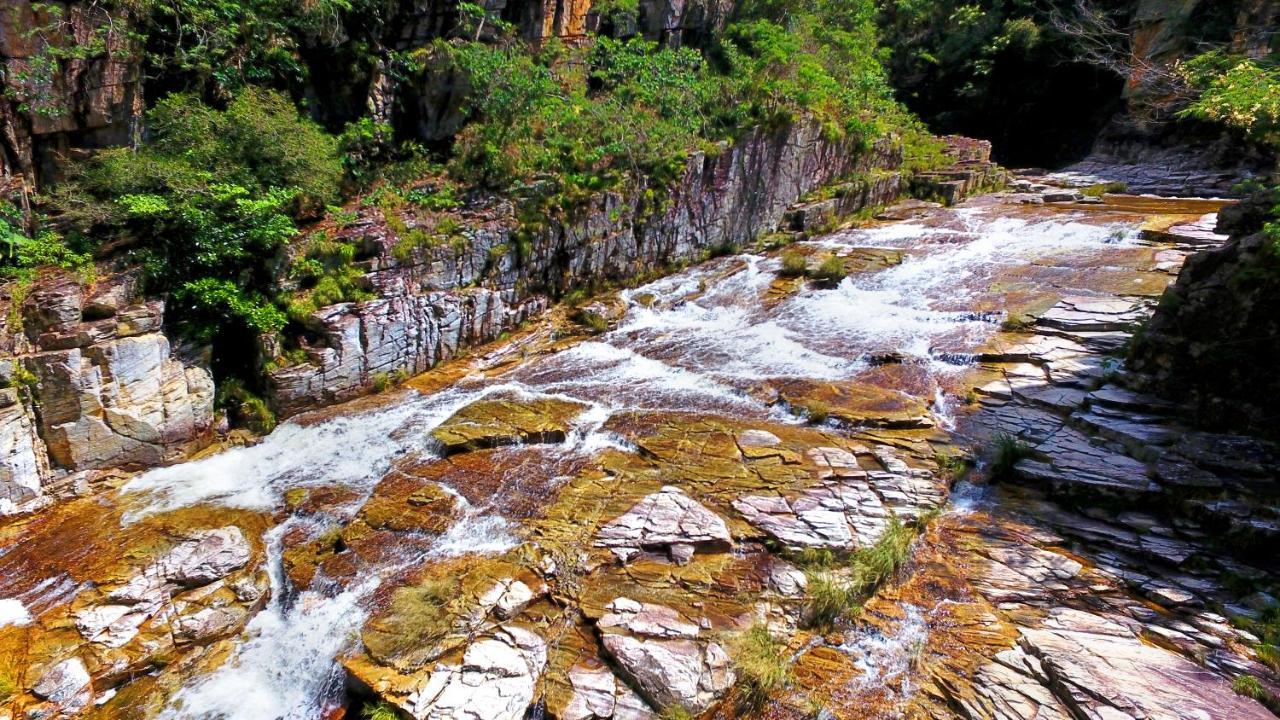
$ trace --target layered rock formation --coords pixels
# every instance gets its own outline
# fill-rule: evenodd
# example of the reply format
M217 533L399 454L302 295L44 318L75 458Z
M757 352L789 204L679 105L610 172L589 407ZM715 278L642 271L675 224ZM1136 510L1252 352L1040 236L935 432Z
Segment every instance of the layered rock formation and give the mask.
M19 0L0 2L0 60L3 64L3 98L0 102L0 176L25 175L31 184L39 180L52 153L63 152L72 147L99 147L127 143L142 112L141 59L124 23L115 22L101 6L91 3L64 2L34 3Z
M1211 426L1252 431L1270 437L1278 437L1274 399L1280 396L1280 377L1273 371L1274 359L1280 351L1280 320L1273 305L1280 294L1280 249L1273 234L1262 230L1261 223L1274 201L1269 194L1224 212L1217 230L1232 233L1232 241L1220 248L1206 250L1189 258L1175 285L1167 292L1133 352L1129 363L1146 376L1145 385L1171 396L1185 398L1196 406L1198 420Z
M646 204L644 186L600 194L570 221L552 220L528 242L521 241L513 207L503 203L472 219L463 247L419 248L410 263L399 262L390 252L400 238L371 210L340 235L360 245L380 248L371 279L382 297L374 301L329 306L312 315L307 325L317 341L307 350L308 362L271 372L272 404L286 416L319 403L339 401L362 393L377 373L419 372L457 355L460 349L492 340L548 306L550 295L598 283L619 282L705 257L711 250L744 244L779 224L788 207L810 191L835 180L878 169L895 180L876 183L840 209L843 213L890 201L901 192L896 170L901 164L901 149L886 141L869 152L858 151L850 143L827 141L816 124L802 123L774 131L755 130L713 157L699 152L690 157L682 177L673 187L652 189L664 197L656 209Z
M164 463L206 438L213 425L214 385L209 371L196 361L177 358L161 329L165 303L138 299L132 275L113 276L85 288L75 276L55 275L38 280L23 297L11 297L13 307L6 321L0 373L6 386L0 393L3 456L0 460L0 512L10 513L39 504L51 484L70 485L88 478L85 471L124 466L148 466Z

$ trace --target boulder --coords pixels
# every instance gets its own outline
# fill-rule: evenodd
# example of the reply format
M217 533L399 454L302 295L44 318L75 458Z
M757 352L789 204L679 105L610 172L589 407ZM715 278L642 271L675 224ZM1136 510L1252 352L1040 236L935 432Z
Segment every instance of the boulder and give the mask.
M32 693L57 705L59 711L65 715L74 715L88 706L93 699L94 695L90 676L82 660L74 657L62 661L47 669L32 688Z
M659 709L679 708L696 715L711 707L733 684L736 678L728 653L718 643L701 638L702 627L669 607L633 601L627 598L616 598L607 608L608 612L596 623L602 635L602 646L647 701Z
M644 498L624 514L606 523L597 531L594 543L597 547L609 548L625 560L642 550L666 550L678 564L686 564L695 550L723 551L732 546L732 539L724 520L676 487L668 486Z
M658 717L641 698L624 682L619 679L606 667L597 663L589 665L579 664L569 670L569 682L572 694L566 707L557 715L562 720L653 720Z
M537 398L528 400L496 399L483 399L463 407L431 432L432 437L441 444L444 454L449 455L472 450L527 443L559 443L565 440L571 428L571 420L587 408L585 404L554 398Z
M477 640L466 648L460 663L443 663L435 667L422 687L409 696L404 706L412 716L419 720L521 720L534 700L538 681L547 663L547 643L537 634L524 628L512 626L498 629L489 636Z

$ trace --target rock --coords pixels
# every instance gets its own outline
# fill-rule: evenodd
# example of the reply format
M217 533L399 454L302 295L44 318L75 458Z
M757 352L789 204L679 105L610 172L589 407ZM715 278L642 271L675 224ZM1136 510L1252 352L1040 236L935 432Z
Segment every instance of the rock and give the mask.
M59 710L66 715L73 715L88 706L93 701L93 691L90 676L83 662L78 658L71 658L62 661L48 669L44 673L32 688L34 694L57 705Z
M1043 192L1042 196L1045 203L1074 202L1080 200L1083 196L1080 192L1072 190L1057 189Z
M567 706L559 715L560 720L651 720L658 717L649 707L628 685L617 678L608 668L601 665L584 665L578 664L569 670L569 680L573 693Z
M767 431L754 429L742 431L737 437L738 445L742 448L763 448L776 447L782 442L776 435Z
M76 470L130 463L158 464L208 431L213 421L213 382L207 370L188 366L171 357L169 339L157 333L113 340L86 348L44 354L31 359L41 386L36 398L50 457L59 465Z
M521 720L534 700L536 687L547 661L547 644L539 635L520 626L498 628L491 636L477 640L467 647L460 664L441 664L436 666L422 687L410 695L404 705L410 714L419 720Z
M733 501L733 506L750 523L789 547L825 547L845 549L870 546L876 542L888 526L890 514L910 519L940 505L944 498L944 490L928 472L910 469L896 457L881 451L876 461L888 468L884 471L862 470L856 457L850 452L837 448L816 448L808 451L821 476L828 479L796 496L746 496Z
M1144 643L1125 626L1101 616L1067 608L1054 608L1040 628L1022 628L1019 643L1023 650L1040 661L1049 686L1075 716L1105 718L1168 718L1172 720L1266 720L1273 717L1259 702L1234 693L1229 681L1168 650Z
M627 560L639 550L666 549L678 564L686 564L698 548L707 551L724 551L731 547L732 539L724 520L676 487L668 486L644 498L624 514L602 525L596 534L594 544L598 547L612 548Z
M482 611L480 615L486 615L491 611L498 620L508 620L514 617L524 610L537 596L533 590L524 581L514 580L500 581L489 591L480 597L477 604Z
M141 625L171 604L174 593L186 588L207 585L223 578L246 565L251 557L251 547L237 526L229 526L203 532L179 545L138 572L125 584L106 595L108 602L83 608L74 613L76 627L86 640L97 642L107 647L122 647L136 636ZM197 634L229 619L207 615L193 620L191 632Z
M732 686L735 678L728 655L718 643L700 640L701 626L685 618L673 609L664 606L638 603L626 598L619 598L609 604L608 611L598 622L604 648L647 700L659 709L678 707L696 715L707 709Z
M39 501L43 495L45 485L51 478L47 450L37 431L37 421L30 409L25 403L15 402L0 408L0 516L21 512Z
M566 439L572 419L587 408L584 404L553 398L538 398L526 401L495 399L480 400L464 407L431 431L432 437L441 443L446 455L472 450L524 443L559 443Z

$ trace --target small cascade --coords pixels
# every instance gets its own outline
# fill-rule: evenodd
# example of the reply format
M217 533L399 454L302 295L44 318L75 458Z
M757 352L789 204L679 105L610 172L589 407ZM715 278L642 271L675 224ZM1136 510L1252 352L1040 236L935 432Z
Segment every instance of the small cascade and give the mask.
M909 697L914 691L911 679L911 671L917 665L927 646L929 635L928 619L919 607L905 603L901 608L903 615L889 634L873 628L860 627L838 648L851 657L861 673L852 680L852 689L857 692L885 689L896 685L900 697Z

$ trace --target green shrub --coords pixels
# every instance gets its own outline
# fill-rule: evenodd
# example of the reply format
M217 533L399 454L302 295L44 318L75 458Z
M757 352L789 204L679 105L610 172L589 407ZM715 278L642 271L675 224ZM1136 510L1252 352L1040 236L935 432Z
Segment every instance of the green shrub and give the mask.
M261 435L269 434L276 426L276 417L264 400L252 392L238 378L228 378L219 386L217 399L218 405L226 409L232 424L244 428Z
M61 236L49 229L38 227L34 233L29 233L25 230L21 211L9 201L0 199L0 277L20 277L29 276L32 270L42 267L51 267L84 272L91 267L91 256L87 253L77 252L70 248Z
M6 702L16 695L19 690L17 683L14 680L7 672L0 672L0 702Z
M934 459L942 476L953 480L963 476L968 466L965 457L959 452L952 450L940 450L934 453Z
M1180 116L1215 122L1238 130L1257 142L1280 146L1280 68L1247 57L1230 55L1220 50L1211 50L1179 65L1178 70L1184 81L1199 93L1198 97L1180 112Z
M790 683L792 678L786 644L776 639L764 624L756 623L743 632L730 643L730 653L743 701L751 708L759 708L774 694Z
M791 278L804 276L807 271L807 256L798 250L788 250L781 255L781 268L778 275Z
M810 273L810 277L819 282L830 285L835 285L842 281L847 275L844 260L836 255L832 254L825 257L818 267Z
M1021 460L1032 456L1033 448L1016 436L1004 432L995 434L993 441L993 456L990 467L990 476L992 480L1007 480L1012 479L1016 463Z
M1082 194L1089 197L1101 197L1107 194L1124 193L1128 188L1127 184L1123 182L1107 182L1090 185L1080 190Z
M374 704L364 706L361 712L361 717L365 720L400 720L402 716L391 704L385 701L380 701Z

